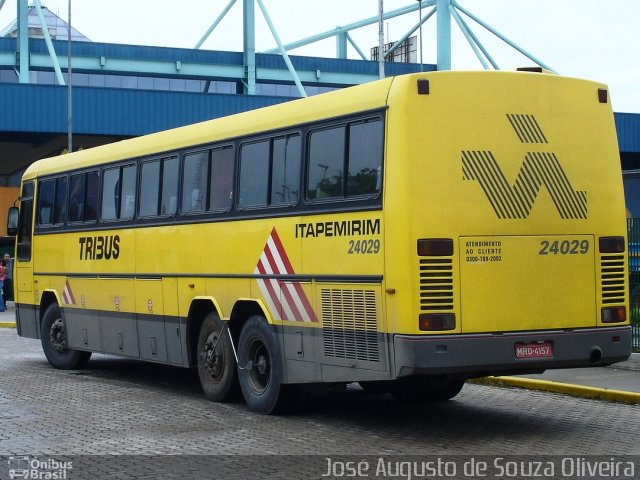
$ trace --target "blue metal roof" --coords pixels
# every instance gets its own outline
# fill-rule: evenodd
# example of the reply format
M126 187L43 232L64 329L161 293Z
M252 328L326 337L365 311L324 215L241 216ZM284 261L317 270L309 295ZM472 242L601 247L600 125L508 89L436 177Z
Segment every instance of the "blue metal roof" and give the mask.
M287 101L288 97L253 96L85 87L74 87L74 132L88 134L134 136ZM93 72L114 73L109 68L110 62L120 65L126 61L126 69L149 62L165 62L174 66L154 72L143 68L138 71L127 70L126 75L147 75L189 78L184 69L178 73L178 63L197 65L227 65L238 71L242 69L243 62L242 53L230 52L84 42L73 42L73 55L87 60L85 66ZM0 132L66 132L66 88L52 85L35 85L0 83ZM336 84L351 80L356 83L377 77L378 63L370 61L291 56L294 67L306 72L309 84ZM640 114L616 113L615 118L621 153L640 153ZM265 72L286 71L286 66L281 55L257 54L255 64ZM387 75L394 75L418 71L421 67L416 64L386 63ZM15 55L16 38L0 38L0 52L5 60ZM48 56L45 41L36 39L30 39L31 56ZM66 55L67 42L53 41L54 45L61 57ZM283 83L285 77L272 76L270 82ZM425 70L435 70L435 65L424 65ZM105 57L106 67L99 64L100 57ZM228 72L224 69L211 75Z
M233 95L219 95L192 93L82 87L76 87L73 96L73 111L74 132L80 134L136 136L270 105L290 100L284 97ZM62 86L21 84L1 84L0 89L0 132L40 132L65 133L67 126L67 88Z
M640 153L640 114L626 113L614 113L619 146L620 151L625 153L629 152Z
M290 100L286 97L209 94L85 87L75 87L74 92L74 132L81 134L89 134L135 136L266 106ZM66 108L67 102L67 88L62 86L23 84L0 84L0 131L11 132L38 132L65 133L67 126ZM624 153L640 153L640 114L614 113L620 151Z

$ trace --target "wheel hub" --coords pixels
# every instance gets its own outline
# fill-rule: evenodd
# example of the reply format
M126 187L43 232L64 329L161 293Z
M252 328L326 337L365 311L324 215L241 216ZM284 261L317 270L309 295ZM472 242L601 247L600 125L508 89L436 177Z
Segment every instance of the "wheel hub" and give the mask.
M64 325L61 319L57 319L52 323L50 331L50 341L51 345L57 352L62 353L67 350L65 330L64 329Z
M223 370L222 347L218 345L219 336L214 331L206 340L202 353L203 363L208 374L214 379L219 378L222 374Z
M259 340L259 339L255 339L249 346L249 357L251 360L251 369L249 377L252 385L256 392L264 392L269 384L270 374L270 358L269 353L265 345Z

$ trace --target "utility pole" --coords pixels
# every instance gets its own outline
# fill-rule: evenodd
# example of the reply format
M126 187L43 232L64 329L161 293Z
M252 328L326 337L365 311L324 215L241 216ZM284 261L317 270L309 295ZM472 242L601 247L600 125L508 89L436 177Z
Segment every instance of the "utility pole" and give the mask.
M68 95L67 104L68 112L67 119L68 141L68 151L70 154L73 150L72 129L73 114L72 116L72 67L71 63L72 55L72 43L71 39L72 35L71 30L72 30L71 23L71 0L68 0L68 32L67 55L68 66L67 71L68 71L67 90Z
M379 74L379 78L381 79L385 78L385 70L384 45L384 24L383 26L384 18L384 9L383 0L379 0L379 43L378 50Z

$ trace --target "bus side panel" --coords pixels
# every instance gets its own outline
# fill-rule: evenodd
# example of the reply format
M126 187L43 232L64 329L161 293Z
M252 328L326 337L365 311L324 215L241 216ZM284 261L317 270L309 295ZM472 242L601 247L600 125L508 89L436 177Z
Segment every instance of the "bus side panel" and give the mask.
M183 365L184 361L183 354L184 349L182 338L186 338L181 333L181 326L182 322L179 316L178 303L178 282L176 278L162 278L163 296L164 322L161 324L164 332L159 332L158 335L162 335L165 341L168 363L179 365ZM154 341L150 340L151 344Z
M314 331L317 358L321 366L322 380L326 382L388 379L389 368L388 347L386 341L386 320L383 314L382 280L384 251L382 216L380 210L304 217L297 231L302 243L302 254L304 271L313 273L319 279L314 283L313 301L317 322Z
M14 296L16 308L16 317L17 329L20 336L31 338L40 338L40 332L36 306L32 304L34 296L33 285L33 276L31 263L24 265L25 262L20 262L15 270L14 281Z
M138 332L136 326L136 316L132 313L134 304L134 281L130 279L121 279L105 278L98 281L100 286L98 291L101 329L103 340L103 345L106 352L138 358L140 354L140 349L138 345Z
M74 349L87 350L100 352L104 351L100 320L100 314L97 306L98 278L67 278L61 299L69 342L69 346Z

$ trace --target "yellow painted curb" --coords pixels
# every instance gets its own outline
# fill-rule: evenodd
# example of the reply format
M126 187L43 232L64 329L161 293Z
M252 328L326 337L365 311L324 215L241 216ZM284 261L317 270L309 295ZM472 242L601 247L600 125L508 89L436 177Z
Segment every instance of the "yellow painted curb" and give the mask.
M511 377L506 376L504 377L486 377L472 380L473 383L490 385L509 386L560 393L588 398L602 399L603 400L631 404L640 404L640 393L623 391L611 389L568 384L550 381Z
M0 328L14 328L16 327L16 323L14 322L0 322Z

